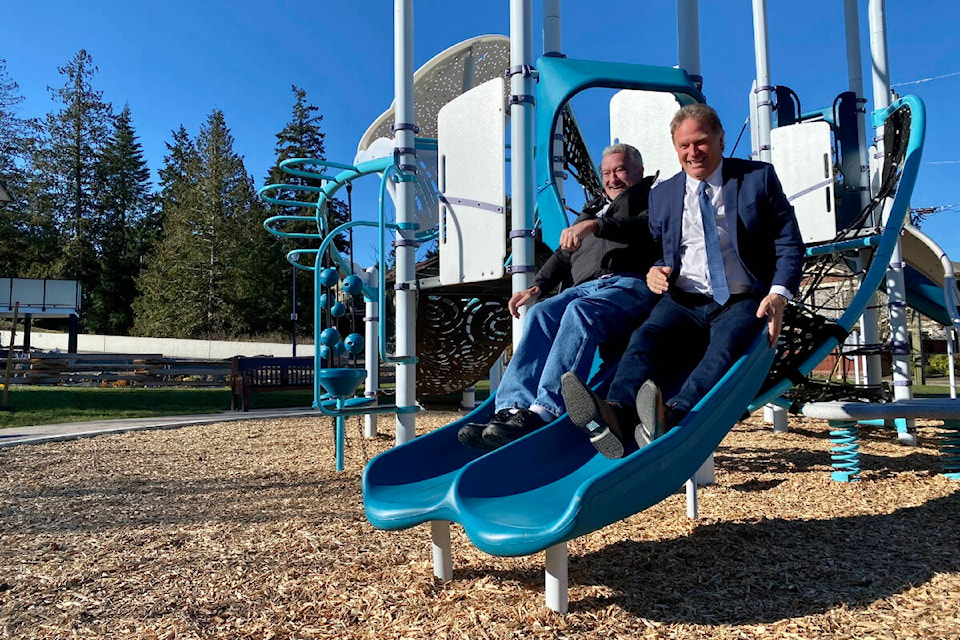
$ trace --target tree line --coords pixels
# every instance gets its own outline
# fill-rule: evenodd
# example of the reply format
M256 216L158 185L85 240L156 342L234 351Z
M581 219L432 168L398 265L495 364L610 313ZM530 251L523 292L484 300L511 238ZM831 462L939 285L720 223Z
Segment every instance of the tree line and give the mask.
M42 118L22 118L17 114L24 99L15 80L8 73L5 60L0 59L0 177L13 201L0 203L0 277L67 279L81 282L81 326L86 333L205 339L243 337L290 331L292 269L285 255L294 246L262 229L265 218L291 211L258 200L254 180L233 148L234 141L222 111L214 108L194 136L182 125L171 131L157 185L153 184L128 104L116 110L95 87L97 68L87 51L81 50L59 71L63 85L49 89L54 108ZM279 170L280 161L296 157L324 158L324 140L318 108L307 101L305 90L294 85L291 118L276 135L276 162L262 182L319 185L314 179L287 175ZM298 327L312 330L311 277L298 277ZM346 206L336 200L331 207L335 224L347 218Z

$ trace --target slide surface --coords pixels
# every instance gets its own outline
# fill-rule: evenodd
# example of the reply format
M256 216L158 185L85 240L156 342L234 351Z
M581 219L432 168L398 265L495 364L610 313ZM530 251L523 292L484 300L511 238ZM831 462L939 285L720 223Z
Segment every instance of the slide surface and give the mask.
M925 316L945 326L950 326L958 315L957 310L948 309L944 289L946 285L944 267L938 254L918 237L919 233L913 227L907 226L901 240L902 254L905 265L904 278L908 304Z
M377 456L368 464L363 477L364 505L369 522L380 529L402 529L431 520L459 521L476 547L490 554L509 556L530 554L597 529L649 507L678 490L692 476L738 420L756 394L769 369L774 353L763 336L677 428L648 446L623 459L609 460L595 451L584 434L565 417L516 442L485 455L465 448L456 441L456 432L465 421L479 418L470 416Z

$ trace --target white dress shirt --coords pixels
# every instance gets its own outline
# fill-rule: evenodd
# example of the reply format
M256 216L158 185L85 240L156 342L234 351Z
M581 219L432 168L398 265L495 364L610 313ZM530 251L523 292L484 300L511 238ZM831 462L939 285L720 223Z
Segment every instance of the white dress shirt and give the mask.
M701 181L687 175L682 218L680 248L680 270L675 284L682 290L712 296L712 291L698 195L699 186ZM722 162L707 179L711 201L714 209L728 287L731 294L745 293L752 289L752 280L736 252L726 225L726 213L722 191Z

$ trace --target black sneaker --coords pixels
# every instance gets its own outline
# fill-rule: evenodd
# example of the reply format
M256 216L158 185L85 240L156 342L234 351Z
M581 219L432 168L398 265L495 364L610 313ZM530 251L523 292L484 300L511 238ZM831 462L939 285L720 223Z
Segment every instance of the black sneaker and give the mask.
M638 446L643 447L660 437L666 432L667 424L661 392L655 383L651 380L647 380L641 386L636 395L636 410L640 421L636 426L634 436Z
M458 441L463 445L470 448L488 451L492 449L484 442L482 435L485 428L492 424L504 424L512 417L512 413L516 410L508 408L496 412L488 423L468 423L459 429L457 435Z
M482 438L485 446L492 450L498 448L516 440L546 425L548 423L534 412L527 409L517 408L506 422L491 421L482 432Z
M561 376L561 390L567 410L572 422L587 434L594 448L607 458L615 459L624 457L626 448L619 420L613 407L599 397L570 371Z

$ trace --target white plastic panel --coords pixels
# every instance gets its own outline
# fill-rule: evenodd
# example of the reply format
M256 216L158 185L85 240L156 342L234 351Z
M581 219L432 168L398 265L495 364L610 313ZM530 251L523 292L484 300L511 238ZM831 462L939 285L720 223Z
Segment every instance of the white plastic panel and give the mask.
M433 227L438 223L439 215L437 176L438 153L434 147L423 148L418 145L416 156L418 169L414 186L414 220L419 226L419 230L427 230ZM354 161L357 164L365 161L393 156L394 141L386 138L379 138L363 151L358 153ZM392 180L388 180L386 186L387 192L396 207L396 185Z
M504 78L489 81L459 96L441 109L438 116L439 190L441 194L439 258L441 284L452 284L496 279L503 276L506 251L506 206L505 152L506 120L504 108Z
M640 151L644 161L644 174L652 175L660 171L659 182L669 178L681 170L671 138L669 124L680 105L671 93L633 90L623 90L616 93L610 101L610 119L611 141L633 145Z
M797 123L771 130L771 160L788 198L794 206L804 243L811 244L829 241L836 236L835 186L830 125L823 121Z

